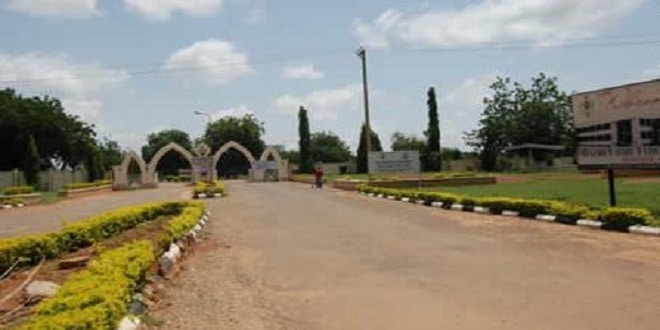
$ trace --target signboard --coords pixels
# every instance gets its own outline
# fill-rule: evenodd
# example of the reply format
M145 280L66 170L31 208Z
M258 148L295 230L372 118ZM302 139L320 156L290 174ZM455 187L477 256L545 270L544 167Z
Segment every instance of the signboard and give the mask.
M660 80L655 80L589 92L579 93L572 96L574 122L577 133L578 143L576 157L580 168L660 168Z
M211 181L214 169L213 168L213 157L193 157L192 164L193 180L197 181L201 180L202 181Z
M420 158L419 151L395 151L393 152L370 152L368 156L369 170L370 173L420 173Z
M251 163L251 167L253 171L272 170L276 170L278 169L277 162L275 161L255 161Z

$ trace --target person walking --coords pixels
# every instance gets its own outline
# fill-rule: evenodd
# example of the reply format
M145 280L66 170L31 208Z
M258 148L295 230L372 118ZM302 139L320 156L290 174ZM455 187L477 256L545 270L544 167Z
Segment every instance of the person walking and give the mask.
M315 179L316 189L321 189L323 185L323 168L319 165L317 165L314 170Z

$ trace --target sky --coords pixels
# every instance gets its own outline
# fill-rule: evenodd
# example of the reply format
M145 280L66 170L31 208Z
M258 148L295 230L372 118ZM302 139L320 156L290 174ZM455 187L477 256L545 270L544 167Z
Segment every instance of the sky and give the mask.
M100 136L116 140L126 148L139 150L149 133L165 129L181 129L195 138L201 135L208 119L251 113L264 123L266 144L297 148L297 109L303 104L309 111L311 132L330 131L340 136L355 152L363 116L361 63L355 52L361 44L366 49L372 126L387 149L394 131L421 136L427 124L426 92L430 86L437 90L443 147L456 147L467 150L462 134L476 128L490 85L498 75L526 84L541 71L557 77L561 89L571 93L660 78L660 0L451 0L439 1L363 0L112 0L0 0L0 88L13 88L23 95L50 95L61 99L67 111L96 126Z

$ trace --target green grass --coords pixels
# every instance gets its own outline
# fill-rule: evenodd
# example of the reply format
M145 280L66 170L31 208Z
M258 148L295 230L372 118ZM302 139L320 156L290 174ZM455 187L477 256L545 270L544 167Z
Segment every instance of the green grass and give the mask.
M556 200L599 207L609 207L609 196L607 180L594 175L581 175L577 173L539 173L541 174L515 175L513 177L526 181L520 182L501 183L494 185L487 185L456 187L439 187L425 188L424 190L448 192L478 197L508 197ZM616 179L616 185L618 206L629 207L640 207L650 209L656 214L660 214L660 182L652 183L635 182L628 179Z
M41 202L44 203L53 203L57 201L61 198L57 192L53 192L47 191L49 192L41 192Z

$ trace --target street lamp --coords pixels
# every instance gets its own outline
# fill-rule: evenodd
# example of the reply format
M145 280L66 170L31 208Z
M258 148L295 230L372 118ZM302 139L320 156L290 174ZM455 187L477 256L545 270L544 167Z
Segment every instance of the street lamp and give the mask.
M361 58L362 68L363 89L365 120L366 131L367 171L368 175L370 173L369 164L369 152L371 152L371 130L369 114L369 101L368 92L367 75L366 54L366 50L364 47L360 46L356 52L356 55Z
M211 117L211 115L207 113L199 111L194 111L195 116L196 115L205 116L207 117L208 124L210 125L212 120Z

